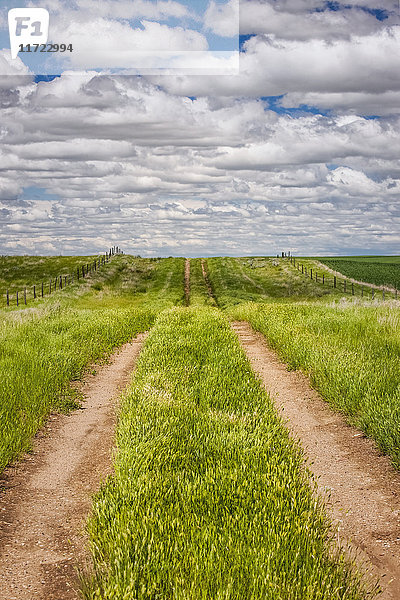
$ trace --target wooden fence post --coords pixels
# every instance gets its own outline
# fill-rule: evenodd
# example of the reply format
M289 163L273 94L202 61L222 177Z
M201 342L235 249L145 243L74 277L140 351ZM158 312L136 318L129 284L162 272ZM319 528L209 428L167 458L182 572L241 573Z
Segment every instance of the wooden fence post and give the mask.
M24 288L24 302L25 306L27 304L26 293L26 288Z
M346 293L346 278L343 283L344 285L344 293Z
M352 281L352 294L354 297L354 284Z
M9 306L9 290L7 290L7 306Z
M311 267L310 272L310 277L312 281L313 278L313 271Z
M85 272L84 265L82 265L82 275L83 279L85 276Z
M361 286L361 297L363 297L364 293L364 288L365 287Z
M324 278L325 279L324 275L323 273L322 280L323 286L325 282Z
M62 277L60 274L59 279L59 289L62 289L63 286L62 281Z
M374 288L372 288L372 300L374 300L374 296L375 292Z
M34 299L36 299L36 286L34 285L33 287L33 291Z
M302 274L304 274L304 265L302 264L301 266L302 270Z
M19 305L19 293L17 290L16 295L16 302L18 308Z
M384 302L385 299L385 291L383 288L382 293L382 298Z
M334 286L332 287L336 288L337 281L336 280L336 276L334 276Z

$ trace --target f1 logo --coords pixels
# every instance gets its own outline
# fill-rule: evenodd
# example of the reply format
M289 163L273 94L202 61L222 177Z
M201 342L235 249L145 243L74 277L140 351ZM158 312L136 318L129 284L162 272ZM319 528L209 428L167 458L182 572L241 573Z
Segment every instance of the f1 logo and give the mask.
M21 45L34 44L46 44L48 39L49 19L49 14L47 10L42 8L15 8L8 11L8 19L11 50L11 55L12 59L16 59Z

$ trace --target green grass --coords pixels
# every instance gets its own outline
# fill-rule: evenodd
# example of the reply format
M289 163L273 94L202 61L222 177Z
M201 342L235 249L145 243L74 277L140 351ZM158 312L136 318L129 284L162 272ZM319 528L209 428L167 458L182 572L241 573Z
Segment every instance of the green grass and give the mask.
M330 268L341 273L347 277L373 284L380 286L383 285L392 287L396 289L400 289L400 257L359 257L341 258L323 258L318 260Z
M305 305L284 304L278 305L258 305L251 303L236 307L229 312L233 318L249 321L255 329L263 333L270 343L289 364L290 368L302 368L310 377L312 383L332 406L346 414L350 421L375 440L382 451L390 455L395 466L400 469L400 316L397 304L386 303L370 305L349 302L330 306L313 304Z
M146 259L124 255L116 257L101 271L84 282L79 282L80 305L92 308L106 308L132 306L149 306L153 309L158 311L174 305L183 305L184 299L183 279L184 275L184 258ZM64 296L68 305L75 306L77 290L72 287L65 290Z
M54 287L54 279L61 275L76 275L77 268L92 262L100 256L95 256L77 256L69 257L57 256L53 257L23 256L0 256L0 296L5 301L6 289L14 298L16 290L20 292L25 288L28 288L30 297L33 293L32 289L35 284L40 291L42 281L44 282L46 295L49 287L49 281L51 280Z
M31 439L50 412L66 410L72 406L71 400L74 396L69 382L80 378L89 362L100 359L109 354L116 347L131 339L136 333L148 329L154 321L155 313L149 310L112 309L105 311L54 308L39 314L14 313L12 318L3 322L0 328L0 376L2 384L2 395L0 407L0 420L2 428L0 443L0 471L24 450L30 449Z
M99 272L23 309L3 309L0 313L0 374L1 386L0 421L2 429L0 440L0 470L30 447L32 437L43 423L50 412L65 410L71 407L74 394L69 381L79 379L90 362L105 358L114 349L151 326L158 311L183 302L183 259L166 259L154 260L120 256L115 258Z
M190 259L190 305L195 306L216 306L215 300L209 295L207 286L202 271L201 259L197 258L198 259Z
M366 599L366 590L331 540L331 532L321 503L316 497L299 448L289 437L270 400L253 373L226 318L216 309L181 309L163 312L152 330L140 358L132 385L123 401L117 436L118 448L114 474L96 497L89 528L94 559L94 577L85 581L85 598L101 600L207 600L259 599L266 600L335 600Z
M286 259L261 257L239 258L220 257L207 260L209 276L219 305L223 308L249 301L260 302L285 299L289 298L296 301L308 298L319 298L336 293L331 289L315 283L304 277L294 269Z
M41 305L44 301L46 305L53 303L74 307L78 299L81 307L111 308L118 306L140 306L145 302L152 305L154 309L161 310L172 305L183 303L182 283L184 259L179 258L159 259L153 258L147 259L126 255L120 255L114 257L97 271L79 279L75 278L73 283L61 290L54 291L54 281L52 287L52 294L48 295L49 287L45 286L45 297L43 301L40 297L33 299L33 286L28 288L27 307L36 307ZM9 310L17 310L14 293L11 297ZM22 296L20 295L19 309L25 309ZM4 295L3 304L4 308L6 304ZM86 257L78 257L79 261ZM36 291L39 295L40 288Z

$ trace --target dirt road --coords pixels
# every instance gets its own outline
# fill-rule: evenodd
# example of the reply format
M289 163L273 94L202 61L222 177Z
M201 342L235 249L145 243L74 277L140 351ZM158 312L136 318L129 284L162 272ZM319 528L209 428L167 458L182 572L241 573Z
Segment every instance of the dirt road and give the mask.
M92 495L110 471L114 435L116 396L127 384L144 339L144 334L140 334L132 343L125 344L111 359L111 363L99 368L97 374L86 377L82 390L86 399L81 408L68 415L56 415L50 419L47 425L35 441L33 453L5 473L1 481L0 507L0 600L76 600L78 582L75 570L75 565L86 561L84 523L90 508Z
M315 474L320 492L325 496L330 495L327 505L338 528L339 539L344 543L349 541L363 559L372 566L372 571L379 579L383 592L380 598L387 600L400 600L400 474L392 468L387 457L381 455L372 441L368 439L358 430L347 425L342 416L332 411L315 390L310 387L309 380L302 373L289 371L273 351L269 349L262 335L256 332L246 323L236 321L233 325L255 371L260 377L295 437L300 440L308 458L311 471Z

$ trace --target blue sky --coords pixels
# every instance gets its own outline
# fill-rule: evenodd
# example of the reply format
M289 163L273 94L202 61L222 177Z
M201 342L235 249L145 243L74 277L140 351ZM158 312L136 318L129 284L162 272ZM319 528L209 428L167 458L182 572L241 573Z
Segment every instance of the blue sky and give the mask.
M145 15L151 26L144 25L141 41L148 50L160 38L187 48L232 39L228 16L234 14L233 3L224 14L217 5L152 2L116 0L80 0L80 15L92 33L86 41L81 23L56 0L52 0L52 11L62 16L56 33L71 36L90 60L81 64L78 54L69 71L61 69L57 78L34 77L19 59L11 63L7 48L0 50L0 253L81 253L116 244L126 251L145 256L164 255L208 256L213 255L274 254L284 248L296 254L399 254L400 244L400 168L398 159L400 151L400 29L397 2L387 0L340 4L314 0L243 0L240 5L240 71L192 72L183 64L168 71L121 76L87 66L105 49L106 60L115 37L133 43L129 25L115 18L129 9ZM198 22L185 12L187 8L207 8ZM183 29L175 30L179 19Z

